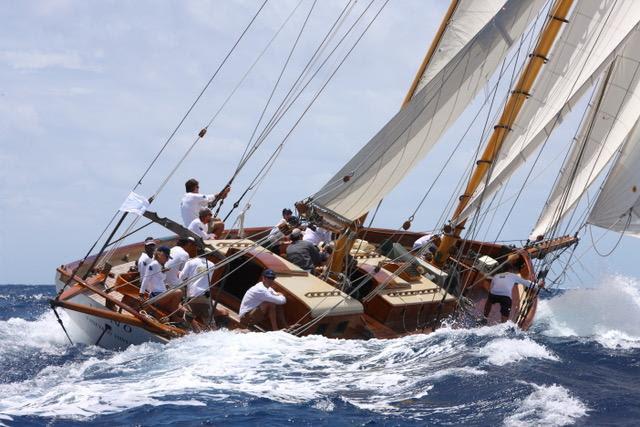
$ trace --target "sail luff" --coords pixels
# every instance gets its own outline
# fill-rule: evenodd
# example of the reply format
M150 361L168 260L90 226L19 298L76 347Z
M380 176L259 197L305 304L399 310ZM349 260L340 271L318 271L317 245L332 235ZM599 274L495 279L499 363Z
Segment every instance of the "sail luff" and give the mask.
M414 95L423 76L427 67L431 60L441 40L447 26L459 3L459 0L452 0L446 13L444 16L442 21L434 38L431 43L429 48L420 66L402 103L402 107L406 106Z
M435 260L437 264L441 265L445 263L453 246L459 238L460 233L464 226L464 221L456 223L460 214L468 204L488 172L496 157L506 136L522 107L548 56L550 51L564 24L568 22L566 18L573 4L573 0L556 0L549 18L540 34L540 37L504 108L497 125L481 157L476 163L476 167L456 208L452 217L451 223L456 224L453 232L445 235L436 254Z

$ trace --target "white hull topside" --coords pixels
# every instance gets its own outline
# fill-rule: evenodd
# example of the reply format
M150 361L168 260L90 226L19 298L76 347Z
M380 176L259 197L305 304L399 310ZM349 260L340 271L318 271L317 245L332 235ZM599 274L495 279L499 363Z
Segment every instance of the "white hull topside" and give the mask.
M69 317L73 323L73 327L65 326L73 342L89 345L98 345L107 349L117 350L121 350L131 345L136 345L148 342L157 342L166 343L168 340L139 327L87 314L72 310L65 310ZM79 304L96 308L105 309L105 307L85 294L79 294L70 299L70 301ZM56 289L59 291L64 285L57 275L56 280Z

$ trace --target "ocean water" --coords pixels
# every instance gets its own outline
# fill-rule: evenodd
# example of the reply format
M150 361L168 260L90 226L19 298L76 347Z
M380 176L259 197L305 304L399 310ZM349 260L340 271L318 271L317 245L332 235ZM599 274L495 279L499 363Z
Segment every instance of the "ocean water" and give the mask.
M572 425L640 425L640 281L618 276L605 279L599 288L564 291L546 297L541 303L537 325L526 334L507 324L470 330L443 328L432 334L391 340L349 341L313 337L297 338L281 332L260 334L220 331L188 336L165 345L146 344L115 352L91 346L69 345L46 301L54 294L53 286L0 285L0 425L384 425L549 426Z

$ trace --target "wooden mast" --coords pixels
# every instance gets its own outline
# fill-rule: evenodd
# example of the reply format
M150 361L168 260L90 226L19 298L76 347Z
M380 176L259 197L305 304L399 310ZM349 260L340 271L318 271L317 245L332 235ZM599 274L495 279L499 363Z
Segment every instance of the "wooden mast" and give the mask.
M459 3L459 0L452 0L447 11L444 16L426 54L402 103L401 108L407 105L411 100L427 67L431 60L441 40L445 30ZM346 254L348 254L355 240L358 228L363 225L368 213L365 213L353 223L351 227L343 231L336 241L334 252L331 258L328 270L334 273L338 273L343 271Z
M445 233L434 260L438 266L444 265L449 257L451 250L460 237L460 233L464 228L465 220L458 221L458 217L467 206L478 187L485 178L496 157L500 150L505 138L518 115L542 67L546 62L550 51L554 44L563 25L568 22L566 18L573 4L573 0L556 0L548 20L540 35L538 42L518 80L504 108L501 116L480 159L476 162L476 166L464 192L460 197L450 223L454 226L452 231Z
M408 104L414 95L416 90L423 75L435 52L441 40L445 30L459 3L459 0L452 0L447 11L442 20L435 36L431 43L429 48L420 66L408 91L402 103L402 107Z

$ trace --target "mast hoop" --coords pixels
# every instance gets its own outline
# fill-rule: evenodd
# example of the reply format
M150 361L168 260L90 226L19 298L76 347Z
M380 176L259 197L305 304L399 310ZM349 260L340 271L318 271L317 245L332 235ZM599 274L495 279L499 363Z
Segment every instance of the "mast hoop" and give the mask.
M569 20L563 17L561 17L550 14L549 17L550 18L552 19L566 24L570 22Z
M542 59L545 64L549 61L549 58L541 54L535 52L528 55L529 58L535 58Z

